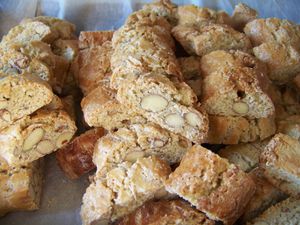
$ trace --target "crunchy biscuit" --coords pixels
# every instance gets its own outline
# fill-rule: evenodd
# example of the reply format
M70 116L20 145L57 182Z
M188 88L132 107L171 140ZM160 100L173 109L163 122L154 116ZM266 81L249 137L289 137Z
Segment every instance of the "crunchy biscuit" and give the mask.
M79 42L78 40L79 48L80 50L88 48L91 48L103 45L105 42L110 41L111 41L114 33L114 31L110 30L108 31L81 31L79 37Z
M232 16L232 24L234 28L240 31L242 31L246 24L257 18L258 14L257 11L251 8L247 5L243 3L240 3L235 6Z

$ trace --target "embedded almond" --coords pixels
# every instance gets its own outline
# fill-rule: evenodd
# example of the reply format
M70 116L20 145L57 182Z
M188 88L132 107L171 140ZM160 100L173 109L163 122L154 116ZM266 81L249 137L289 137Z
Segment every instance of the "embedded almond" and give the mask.
M23 150L26 151L30 150L38 143L39 143L44 136L45 132L42 128L35 128L26 138L23 143Z
M43 154L47 154L51 152L55 149L55 145L49 140L44 140L40 142L39 142L37 146L37 151Z
M146 110L148 111L157 112L164 110L167 106L168 105L168 101L163 97L162 96L153 94L154 95L150 95L143 97L143 98L141 102L141 107Z
M184 120L180 115L173 113L175 114L170 114L165 117L165 120L168 125L172 127L182 127L184 124Z
M0 116L2 119L3 120L7 122L10 122L11 120L11 114L9 113L10 112L4 109L3 109L1 110L0 111Z
M56 141L56 145L58 148L62 147L62 146L70 141L73 136L73 133L69 132L65 132L63 133L58 137Z
M155 140L154 139L153 146L156 147L163 147L165 144L165 142L161 140L157 140L159 139Z
M188 148L189 146L189 145L188 141L184 139L180 139L179 141L179 145L184 148Z
M237 113L241 114L245 114L248 113L249 109L249 107L246 103L242 102L237 102L233 104L233 110Z
M197 126L199 127L201 123L201 121L198 115L194 113L190 112L186 114L185 113L185 118L188 124L194 127L198 127Z
M135 162L137 159L145 156L145 153L141 151L135 151L128 153L125 158L125 160L131 162Z

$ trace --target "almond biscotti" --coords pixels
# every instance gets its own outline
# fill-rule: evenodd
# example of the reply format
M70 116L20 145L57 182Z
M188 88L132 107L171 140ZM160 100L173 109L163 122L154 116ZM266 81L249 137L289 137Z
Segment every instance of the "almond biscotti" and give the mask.
M113 37L114 31L81 31L79 37L79 49L82 50L88 48L97 47L95 46L100 46L104 43L108 41L111 41L112 37Z
M164 225L169 224L192 225L214 225L215 222L209 219L202 213L198 211L193 208L187 203L181 200L163 200L159 201L153 201L147 202L132 213L126 216L116 223L118 225Z
M0 106L0 127L1 129L10 125L19 119L23 117L32 113L38 109L48 104L52 101L53 95L51 88L46 82L35 76L28 74L23 76L15 75L9 75L1 74L0 87L0 93L1 97Z
M248 119L243 117L225 116L219 116L209 115L209 128L207 138L205 139L205 143L214 144L231 144L246 143L256 141L263 140L269 137L274 134L275 134L276 130L276 123L273 115L267 118L252 119Z
M26 165L18 166L9 166L4 162L0 162L0 190L1 188L0 197L0 216L2 216L9 212L20 211L30 211L39 209L40 201L42 184L43 172L43 158Z
M145 74L134 81L127 83L123 83L120 87L117 93L117 99L120 103L125 105L142 115L150 121L158 124L163 128L175 133L179 134L196 143L201 143L206 136L208 128L208 120L206 114L194 108L194 104L187 99L186 100L185 92L181 92L169 79L162 75L154 74Z
M299 44L300 38L299 32L300 30L298 26L290 21L276 18L269 18L265 19L256 19L250 22L245 26L244 31L251 40L255 47L253 51L256 57L268 65L270 71L269 76L272 81L279 83L286 83L295 76L300 70L299 64L300 60Z
M64 146L56 152L56 158L58 162L60 167L65 173L68 177L72 179L76 179L95 168L93 161L92 163L92 158L94 151L95 145L98 139L104 135L105 135L105 130L102 128L96 128L87 131L79 136L74 138L71 142Z
M266 178L264 177L263 172L261 168L256 168L249 173L249 174L256 185L256 190L254 195L250 201L247 205L243 214L239 220L240 221L244 224L248 221L250 221L261 214L262 213L271 206L284 199L287 197L285 194L268 182Z
M232 14L231 21L232 19L232 25L235 29L240 31L242 32L246 24L257 18L258 14L257 11L247 5L243 3L240 3L236 5Z
M300 136L300 115L294 115L292 116L286 117L286 118L281 120L277 122L277 133L281 133L284 134L289 135L289 136L299 140Z
M268 225L279 224L286 225L284 224L293 225L298 225L300 220L300 199L291 197L271 207L267 210L261 215L249 223L246 224L249 225L259 225L264 224Z
M249 52L251 48L251 44L250 41L246 35L235 30L229 26L225 25L209 23L210 24L204 24L198 27L195 27L179 25L172 29L172 34L174 37L183 47L190 55L195 55L202 56L214 51L219 50L241 50L247 52Z
M124 125L138 123L145 123L146 119L141 115L136 112L125 105L122 105L115 99L116 92L113 90L104 86L100 85L92 91L87 96L82 99L81 105L83 112L85 121L89 126L94 127L102 127L108 130L113 130L117 128L123 127Z
M273 185L289 195L299 196L300 192L300 175L299 166L300 148L300 144L298 140L286 135L279 133L273 137L265 148L260 157L260 167L264 168L264 173L266 177Z
M67 113L61 110L50 111L44 110L40 110L29 116L26 116L16 122L10 126L1 130L0 133L0 142L1 146L0 153L2 159L6 161L10 165L20 165L29 163L55 151L65 145L73 136L77 129L74 122Z
M192 146L191 142L185 138L175 134L171 133L155 124L147 123L143 124L135 124L121 128L114 132L109 133L103 137L99 139L96 145L93 157L93 161L97 167L97 174L103 174L120 163L129 161L130 162L134 162L139 158L151 155L156 155L170 164L174 164L180 161L188 148Z
M156 193L164 189L163 183L171 171L171 170L167 163L154 156L146 158L139 158L136 162L132 163L128 162L119 164L116 168L113 169L100 178L95 177L95 179L88 188L83 197L83 203L81 209L81 217L84 225L93 224L101 224L105 225L115 221L125 215L130 213L147 201L154 198Z
M242 214L247 204L255 192L255 184L249 176L233 164L229 164L227 160L223 159L217 155L204 148L199 145L195 145L191 148L190 148L182 160L180 164L170 176L166 182L166 189L171 193L175 193L189 202L199 210L205 213L210 219L222 221L225 224L233 224Z

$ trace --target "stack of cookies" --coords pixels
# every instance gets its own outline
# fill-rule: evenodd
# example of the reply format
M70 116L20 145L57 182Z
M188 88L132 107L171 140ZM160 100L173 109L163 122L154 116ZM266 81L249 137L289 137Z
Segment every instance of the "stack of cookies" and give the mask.
M34 210L39 208L42 182L43 161L42 157L55 151L65 145L73 136L77 130L74 118L68 114L72 106L67 107L73 97L59 98L66 92L64 89L70 65L77 52L77 41L74 34L75 26L67 21L49 17L38 17L31 19L25 19L18 25L10 30L2 39L0 43L0 74L1 78L0 85L0 142L1 146L0 153L0 214L18 210Z

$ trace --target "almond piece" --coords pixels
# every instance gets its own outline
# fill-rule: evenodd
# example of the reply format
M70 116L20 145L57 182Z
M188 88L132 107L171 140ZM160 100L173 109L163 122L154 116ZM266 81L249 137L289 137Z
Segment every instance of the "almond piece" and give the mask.
M62 147L62 146L70 141L73 136L73 133L69 132L65 132L63 133L58 137L56 141L56 145L58 148Z
M42 128L38 127L39 128L35 128L26 138L23 143L23 150L26 151L30 150L38 143L39 143L44 136L45 132Z
M163 147L165 144L166 143L162 140L157 139L153 141L153 146L156 147Z
M179 145L184 148L188 148L189 146L189 144L187 140L185 139L180 139L179 141Z
M134 162L139 158L141 158L145 156L145 152L139 151L133 151L129 153L128 153L125 158L125 160L133 163Z
M194 113L190 112L185 114L185 118L188 124L194 127L200 127L201 121L198 115Z
M154 95L150 95L143 97L143 98L141 102L141 107L146 110L148 111L157 112L164 110L168 105L168 101L163 97L162 96L153 94Z
M233 110L237 113L241 114L245 114L248 113L249 109L249 107L246 103L242 102L237 102L233 104Z
M3 120L7 122L10 122L11 120L11 116L9 112L10 111L4 110L6 109L1 109L0 112L0 116L2 119Z
M55 149L55 145L49 140L42 140L44 141L39 142L36 148L38 152L42 153L43 155L48 154L54 150Z
M182 127L184 124L184 120L180 115L173 113L175 114L170 114L165 117L165 120L168 125L172 127Z

